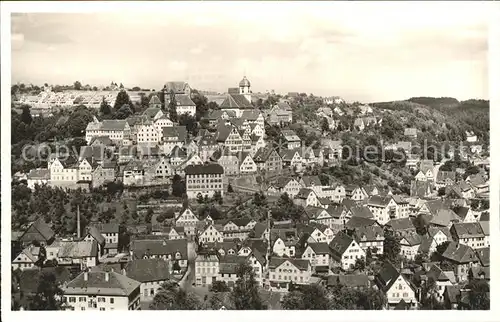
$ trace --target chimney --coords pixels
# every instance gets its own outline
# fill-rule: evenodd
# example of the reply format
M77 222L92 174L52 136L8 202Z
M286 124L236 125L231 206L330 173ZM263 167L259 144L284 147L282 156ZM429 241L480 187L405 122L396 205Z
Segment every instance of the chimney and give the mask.
M80 219L79 205L77 205L77 235L78 241L81 237L81 234Z
M105 281L108 282L109 280L109 272L105 272Z
M88 281L88 273L86 270L84 273L84 281Z

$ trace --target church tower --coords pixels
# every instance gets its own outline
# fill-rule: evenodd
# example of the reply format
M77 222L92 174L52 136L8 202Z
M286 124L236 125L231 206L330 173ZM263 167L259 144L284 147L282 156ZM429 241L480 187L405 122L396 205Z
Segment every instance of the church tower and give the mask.
M239 94L244 96L248 101L250 104L251 102L251 96L250 87L250 83L246 77L245 75L244 78L240 81L239 86Z

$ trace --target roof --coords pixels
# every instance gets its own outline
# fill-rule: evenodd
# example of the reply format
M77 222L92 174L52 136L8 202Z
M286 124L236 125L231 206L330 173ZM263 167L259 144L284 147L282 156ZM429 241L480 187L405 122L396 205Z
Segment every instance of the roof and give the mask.
M314 193L313 190L306 188L301 188L298 193L295 197L297 199L307 199L311 192Z
M27 179L30 180L46 180L50 179L50 169L31 169L27 176Z
M340 260L340 259L342 255L349 247L353 241L353 238L352 238L346 234L341 231L340 231L329 244L330 247L332 251L332 256L338 260Z
M384 233L383 229L379 226L377 225L373 225L375 226L368 226L356 228L354 231L354 236L357 242L358 241L373 241L377 240L377 237L381 237L384 238Z
M163 127L162 129L163 137L166 138L172 138L177 137L178 142L179 141L186 141L187 135L187 131L185 126L175 126L171 127Z
M94 257L98 255L98 251L97 242L94 240L90 241L65 241L61 242L57 257L62 258L77 258L90 257Z
M63 288L65 295L93 294L111 295L120 296L127 296L140 287L140 282L115 272L90 271L92 272L84 272L68 283L66 287ZM85 280L85 276L87 276L87 280ZM106 280L106 276L108 276L108 280Z
M407 218L390 219L385 225L390 227L395 231L410 230L414 230L415 228L413 224L411 219L409 217Z
M313 250L315 254L330 254L331 251L329 245L326 243L309 243L308 246L309 247Z
M219 274L236 274L239 266L243 263L246 262L246 257L233 255L225 255L227 256L222 256L219 261Z
M104 121L100 122L99 127L98 129L102 131L123 131L128 121L124 120L102 120Z
M431 267L427 273L427 277L431 278L435 281L450 281L450 278L435 264L431 266Z
M310 264L309 260L304 259L292 258L272 257L269 264L269 268L275 268L287 261L289 262L300 270L305 271L303 270L307 270L310 265Z
M144 110L143 114L149 117L150 118L154 118L161 110L161 108L158 108L150 107L145 110ZM162 104L159 101L159 99L157 104ZM156 97L158 100L158 98L155 96L153 97ZM150 103L151 105L151 100Z
M288 141L300 141L300 139L296 133L292 130L282 130L281 132L284 138Z
M385 261L382 268L377 275L375 279L381 290L385 292L389 290L390 288L398 278L400 275L399 271L397 270L393 264L388 261Z
M261 111L257 109L253 109L249 110L244 110L240 118L242 120L246 120L255 121L261 115Z
M373 218L373 214L370 210L370 209L364 206L357 206L350 208L350 210L353 218L354 217L360 217L369 219Z
M259 222L253 227L255 237L258 238L262 237L262 236L268 227L264 224Z
M413 246L420 245L422 241L422 237L419 234L415 233L408 233L402 235L402 239L406 240L409 245L409 246Z
M485 236L489 236L490 234L490 228L489 221L480 221L479 224L483 233Z
M465 219L470 209L469 207L461 207L461 206L453 209L454 211L462 220Z
M89 234L96 240L98 244L102 245L105 244L105 239L99 231L96 226L90 226L92 227L88 227L87 232Z
M460 264L474 262L479 261L473 249L469 246L457 243L453 241L448 244L448 246L444 252L443 251L442 257L449 260Z
M156 258L150 259L138 259L128 262L125 268L126 276L130 278L140 282L161 281L166 280L170 278L170 262L165 260Z
M469 223L457 223L453 224L451 230L453 230L459 238L465 238L484 237L484 234L482 229L480 223L476 222L473 222Z
M315 186L322 186L319 176L303 176L302 179L306 187Z
M250 87L250 83L248 79L247 79L245 75L242 80L239 82L239 86L242 87Z
M456 177L456 173L453 171L445 171L439 170L437 174L436 180L437 182L444 181L448 179L455 181Z
M225 100L221 103L220 108L223 109L238 109L249 108L253 108L253 105L248 101L244 95L238 94L228 94Z
M144 240L133 240L130 245L130 249L133 253L134 257L139 259L143 258L146 254L153 255L171 255L173 256L176 252L180 252L182 259L187 259L187 239L180 239L168 240L162 239L158 240L146 239Z
M348 229L354 229L360 227L371 226L376 224L377 222L376 220L368 218L360 217L352 217L346 222L345 227Z
M188 175L210 174L224 174L224 168L221 166L217 164L207 164L203 165L188 165L185 169L185 174Z
M177 101L177 106L196 106L196 105L192 100L190 97L190 95L184 94L176 94L175 97L176 103Z
M40 241L39 236L45 241L52 239L55 235L53 231L45 221L41 217L34 222L33 222L20 238L22 241L26 242L36 240Z
M450 223L455 222L460 222L461 218L454 212L450 209L441 209L437 211L437 212L431 219L430 224L432 224L440 226L448 226Z

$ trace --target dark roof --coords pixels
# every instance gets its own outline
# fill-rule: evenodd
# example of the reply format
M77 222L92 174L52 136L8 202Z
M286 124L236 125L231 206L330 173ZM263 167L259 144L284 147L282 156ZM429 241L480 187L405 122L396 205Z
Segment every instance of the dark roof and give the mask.
M353 241L353 238L349 236L341 231L340 231L329 244L329 248L330 247L332 252L332 256L339 260L344 252L346 251Z
M467 263L479 261L473 249L469 246L457 243L453 241L454 242L450 242L446 250L443 252L442 257L456 263Z
M185 174L188 175L210 174L224 174L224 168L221 166L217 164L208 164L204 165L188 165L185 169Z
M220 108L223 109L231 109L238 108L236 109L249 108L253 108L253 105L248 101L244 95L238 94L228 94L225 100L221 103Z
M300 188L299 192L298 193L295 197L297 199L307 199L311 192L313 192L313 190L306 188Z
M96 239L91 241L65 241L61 242L57 257L61 258L77 258L90 257L94 257L98 256L98 245Z
M267 225L266 225L262 223L258 222L254 227L254 234L256 238L260 238L263 234L267 228Z
M185 88L190 86L185 82L181 81L170 81L165 83L163 91L168 95L172 90L174 93L175 94L184 94L185 92Z
M468 207L461 207L461 206L453 209L456 214L463 220L467 215L469 211L470 208Z
M309 247L313 250L315 254L330 254L331 251L329 245L326 243L309 243L308 246Z
M296 267L301 270L307 270L310 264L309 260L303 259L294 258L290 258L272 257L269 264L269 268L275 268L279 266L286 261L288 261Z
M117 223L92 223L91 225L96 227L102 234L113 233L119 233L119 224Z
M399 218L397 219L393 219L389 220L386 224L386 226L390 227L395 231L410 230L414 230L415 228L410 218Z
M376 276L376 281L380 288L382 290L385 292L390 289L390 288L394 283L400 275L399 271L395 268L393 264L388 261L385 261L383 266L382 268Z
M33 223L29 227L19 239L24 242L41 241L45 242L53 238L55 234L49 226L43 219L44 218L39 218Z
M371 206L384 207L386 207L392 199L391 196L383 197L375 195L376 196L371 196L368 200L367 204Z
M458 237L459 238L465 238L484 237L484 234L482 229L480 223L476 222L472 222L470 223L455 223L451 228L452 232L453 230Z
M354 231L354 236L357 242L362 241L373 241L377 239L377 236L382 238L384 237L384 233L383 229L379 226L377 225L373 225L375 226L368 226L356 228Z
M96 227L90 226L92 227L88 227L87 232L89 234L96 240L98 244L102 245L105 244L105 239Z
M148 116L150 118L154 118L161 110L161 108L148 107L143 113L143 114ZM156 104L161 104L158 100L158 103ZM155 95L154 97L156 97L158 99ZM151 105L151 100L150 103Z
M177 94L176 96L175 94L175 99L177 102L177 106L194 106L196 105L191 99L189 95L185 94Z
M304 176L303 178L302 176L302 181L303 181L306 187L315 186L322 186L319 176Z
M169 255L169 253L173 257L176 252L180 252L182 259L187 259L187 239L177 239L175 240L133 240L131 243L130 248L133 252L134 258L143 258L146 254L153 255Z
M187 138L187 130L185 126L175 126L171 127L163 127L162 129L163 137L175 137L179 138L176 140L185 142Z
M222 274L236 274L238 269L239 265L245 262L246 262L246 257L233 255L227 255L221 257L219 263L219 273Z
M111 295L120 296L127 296L140 287L140 282L127 277L118 273L114 272L90 271L92 272L83 272L70 282L62 289L66 295L93 294ZM87 274L87 280L85 280L85 274ZM106 276L108 276L108 280L106 282Z
M361 217L352 217L346 222L345 227L348 229L353 229L361 227L371 226L377 224L377 221L373 219Z
M162 259L154 258L152 259L139 259L128 262L125 268L126 276L140 282L161 281L166 280L170 278L170 265L168 261Z
M370 210L370 209L365 206L357 206L350 208L350 210L353 218L354 217L359 217L369 219L373 218L373 214Z
M483 248L478 248L475 250L477 256L480 261L482 266L489 266L490 264L490 247L485 247Z
M427 273L427 277L431 278L435 281L450 281L449 277L441 270L441 268L434 264L431 267Z

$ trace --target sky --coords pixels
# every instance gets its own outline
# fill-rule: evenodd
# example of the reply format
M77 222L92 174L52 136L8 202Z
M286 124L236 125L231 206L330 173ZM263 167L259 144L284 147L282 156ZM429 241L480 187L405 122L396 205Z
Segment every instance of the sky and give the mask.
M324 96L340 96L349 101L373 102L405 99L415 96L455 97L459 99L488 98L488 8L484 3L458 2L454 3L410 2L375 3L363 2L276 3L268 2L217 3L184 3L174 2L123 9L119 11L56 13L16 13L11 16L12 54L12 81L37 84L70 84L79 79L83 84L108 85L113 81L126 86L159 89L168 81L187 81L192 88L223 92L229 87L237 87L244 74L251 81L253 92L275 91L279 93L294 91Z

